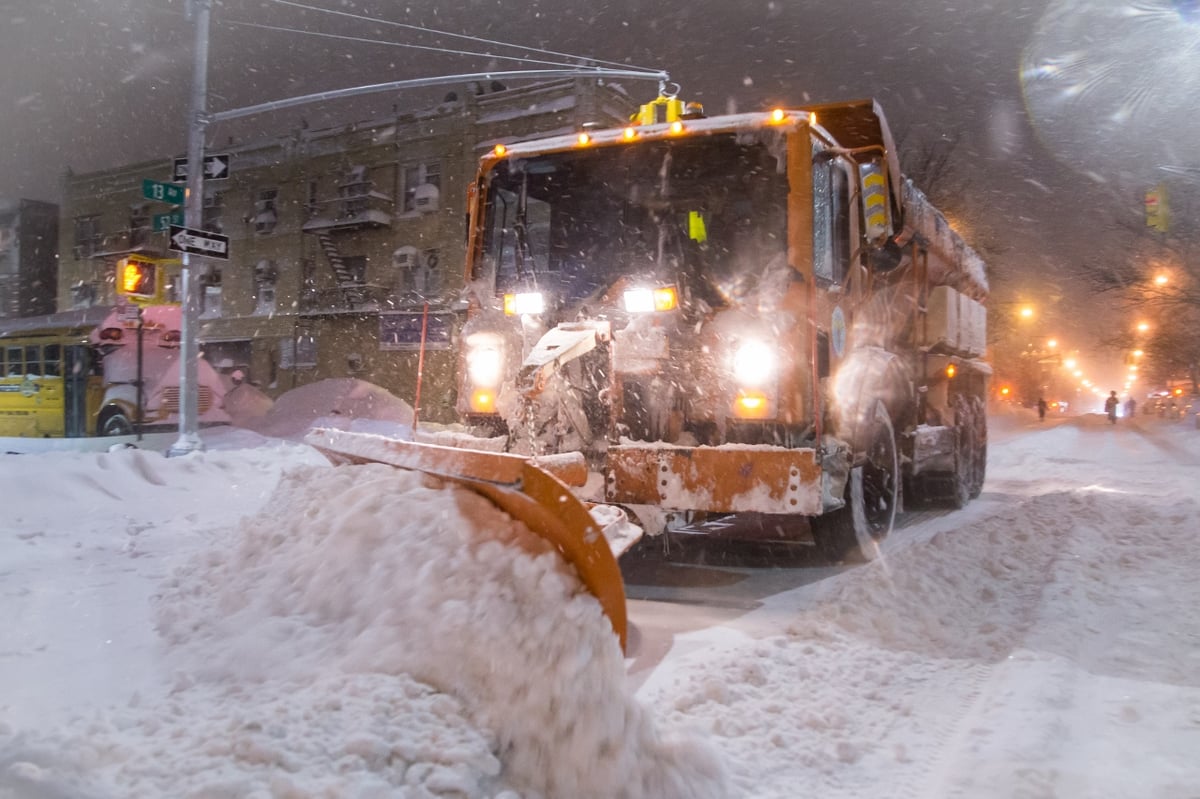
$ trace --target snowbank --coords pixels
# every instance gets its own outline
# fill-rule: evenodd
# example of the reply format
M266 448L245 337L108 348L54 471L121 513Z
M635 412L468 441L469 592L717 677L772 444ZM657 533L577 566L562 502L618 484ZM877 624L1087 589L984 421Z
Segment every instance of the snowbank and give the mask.
M626 686L623 656L601 607L548 545L474 493L435 485L419 474L369 464L343 467L301 466L287 475L261 511L236 527L225 529L162 586L153 605L173 686L163 700L135 698L126 707L77 722L54 735L0 730L0 785L23 795L78 797L342 796L483 797L516 790L508 796L686 799L727 795L722 762L696 738L664 735ZM129 465L153 477L148 454L137 453Z
M411 405L381 387L355 378L338 378L323 380L291 390L280 396L264 414L258 416L251 412L241 415L241 425L266 436L296 440L301 439L308 430L317 427L345 429L409 438L413 417ZM250 411L258 408L238 408Z

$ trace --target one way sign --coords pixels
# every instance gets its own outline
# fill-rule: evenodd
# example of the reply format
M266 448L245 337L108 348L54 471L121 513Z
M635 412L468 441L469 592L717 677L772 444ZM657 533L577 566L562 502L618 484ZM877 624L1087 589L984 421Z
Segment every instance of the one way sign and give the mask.
M171 225L169 229L169 249L175 251L201 255L223 260L229 260L229 238L223 235L179 226Z
M203 175L205 180L223 180L229 178L231 158L230 154L213 154L203 156ZM188 170L187 166L188 158L174 158L174 167L173 178L174 182L186 182Z

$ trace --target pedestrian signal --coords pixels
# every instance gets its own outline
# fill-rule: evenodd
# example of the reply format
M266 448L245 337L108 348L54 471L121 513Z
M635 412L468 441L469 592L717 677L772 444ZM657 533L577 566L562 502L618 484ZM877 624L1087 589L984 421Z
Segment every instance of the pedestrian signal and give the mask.
M118 261L116 288L117 293L136 301L147 302L159 300L160 295L160 286L159 263L131 256Z

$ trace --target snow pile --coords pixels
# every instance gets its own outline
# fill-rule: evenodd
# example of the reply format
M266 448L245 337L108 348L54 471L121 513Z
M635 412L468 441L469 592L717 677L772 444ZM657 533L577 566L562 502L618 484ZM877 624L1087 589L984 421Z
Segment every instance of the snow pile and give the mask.
M129 708L56 744L72 755L47 763L55 743L21 737L0 750L9 763L9 785L47 784L71 796L353 796L386 789L421 788L410 796L480 797L515 788L525 796L684 799L725 796L724 773L714 753L696 739L664 736L625 685L624 661L607 618L556 553L481 497L460 489L431 488L420 474L374 465L299 469L286 478L265 508L167 582L156 610L177 676L175 690L165 706Z
M243 425L262 435L297 440L309 430L318 426L394 435L401 438L409 438L413 413L409 404L379 386L353 378L338 378L319 381L284 393L261 418L243 417Z
M667 720L701 722L727 756L734 786L757 799L793 797L797 783L822 796L1012 796L1019 795L1176 797L1193 790L1200 699L1197 656L1180 641L1200 640L1199 550L1193 544L1200 503L1190 498L1193 468L1163 470L1163 450L1178 446L1179 436L1142 435L1086 416L997 450L985 496L966 510L946 515L920 534L901 529L884 544L884 559L769 599L734 630L710 630L696 636L672 671L659 671L640 692L650 706L672 708ZM1098 482L1080 484L1081 467Z
M495 743L467 722L460 702L402 675L323 675L303 684L272 681L245 687L202 685L177 690L164 706L150 708L138 702L120 711L100 714L59 739L0 730L0 796L76 799L187 797L337 797L360 796L468 797L481 795L478 786L498 774L501 766L493 753Z
M274 403L272 399L256 387L248 383L243 382L229 389L224 396L223 403L224 409L229 416L233 425L248 428L258 424L270 411Z

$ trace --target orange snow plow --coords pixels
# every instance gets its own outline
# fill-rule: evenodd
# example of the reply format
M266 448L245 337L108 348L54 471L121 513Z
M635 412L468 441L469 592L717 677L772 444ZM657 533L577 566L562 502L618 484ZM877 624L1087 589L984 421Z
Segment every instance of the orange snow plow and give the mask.
M332 429L316 429L304 440L336 463L378 463L423 472L463 486L483 496L551 544L574 566L585 587L595 596L610 621L624 651L626 644L627 620L623 582L615 556L601 528L587 508L558 477L523 456L418 443ZM570 480L573 469L568 468L563 476Z

